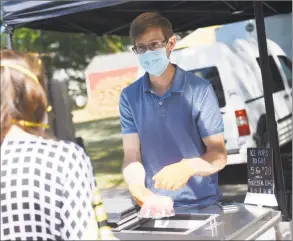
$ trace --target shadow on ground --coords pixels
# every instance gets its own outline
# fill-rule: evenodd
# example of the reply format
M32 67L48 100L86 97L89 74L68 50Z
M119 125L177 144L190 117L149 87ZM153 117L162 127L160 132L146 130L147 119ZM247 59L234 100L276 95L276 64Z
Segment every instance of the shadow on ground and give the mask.
M77 134L76 135L80 134L84 134L88 132L103 135L101 136L114 135L119 134L121 130L120 127L120 121L119 117L111 117L107 118L91 121L79 123L75 123L76 132Z
M120 122L119 117L112 117L98 120L75 124L76 134L77 137L82 137L83 139L85 148L87 153L90 157L95 171L97 180L100 188L111 188L118 187L124 184L121 172L122 163L123 159L123 154L122 141L120 129Z

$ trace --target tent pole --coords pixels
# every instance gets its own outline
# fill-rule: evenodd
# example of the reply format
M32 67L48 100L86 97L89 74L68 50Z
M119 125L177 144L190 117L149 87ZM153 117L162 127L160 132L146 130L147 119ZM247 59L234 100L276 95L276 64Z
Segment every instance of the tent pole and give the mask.
M8 33L7 36L7 47L8 49L12 49L12 35Z
M12 40L13 32L13 28L9 26L6 25L5 27L5 31L7 34L7 48L9 49L13 49Z
M43 30L40 30L40 34L41 46L41 54L45 54L46 50L44 38Z
M287 203L285 191L284 179L281 159L280 158L279 142L278 139L277 124L275 119L275 115L273 99L272 92L272 76L269 67L269 62L265 29L264 17L263 10L263 1L254 1L254 9L256 24L257 36L259 52L261 72L263 85L264 96L266 112L266 123L270 146L273 150L273 160L274 172L276 191L276 195L278 200L278 204L283 216L283 221L288 221L289 217L288 216Z

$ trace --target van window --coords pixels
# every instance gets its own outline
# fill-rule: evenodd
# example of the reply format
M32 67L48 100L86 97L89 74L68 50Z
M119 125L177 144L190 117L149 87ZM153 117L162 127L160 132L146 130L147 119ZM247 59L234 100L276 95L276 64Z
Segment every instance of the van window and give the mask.
M217 67L216 67L212 66L214 67L209 67L193 70L189 72L191 72L195 75L199 77L210 81L214 89L216 96L217 96L220 108L225 106L226 105L224 93L221 81Z
M281 66L286 76L287 82L288 80L288 85L291 89L292 87L292 64L291 60L284 56L278 56L278 58L281 64Z
M283 81L279 71L275 62L272 56L269 56L269 67L271 71L273 83L272 84L272 89L273 93L284 90L285 89ZM260 67L260 62L259 58L256 58L257 61Z

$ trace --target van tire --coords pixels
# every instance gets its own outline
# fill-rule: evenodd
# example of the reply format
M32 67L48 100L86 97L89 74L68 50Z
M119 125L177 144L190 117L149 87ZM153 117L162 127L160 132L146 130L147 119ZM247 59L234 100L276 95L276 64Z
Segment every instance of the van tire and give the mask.
M257 126L257 131L255 135L254 134L254 139L256 143L257 147L261 148L265 148L269 147L269 142L267 130L266 123L266 116L264 115L262 115L259 120Z
M267 132L265 132L265 133L261 135L257 134L254 137L254 139L258 148L269 148L269 141Z
M262 140L263 138L262 142L263 140L263 144L264 146L262 147L269 148L270 146L268 134L267 131L263 136Z

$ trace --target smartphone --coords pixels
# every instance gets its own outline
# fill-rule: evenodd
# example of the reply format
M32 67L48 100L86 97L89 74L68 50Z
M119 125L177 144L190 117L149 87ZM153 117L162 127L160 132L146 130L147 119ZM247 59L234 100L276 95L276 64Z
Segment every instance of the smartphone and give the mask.
M238 211L239 209L239 208L236 202L232 200L229 200L225 201L218 201L217 203L220 208L224 211Z

